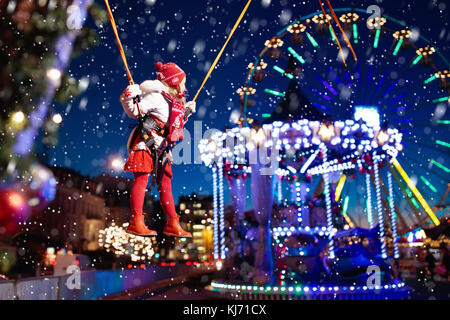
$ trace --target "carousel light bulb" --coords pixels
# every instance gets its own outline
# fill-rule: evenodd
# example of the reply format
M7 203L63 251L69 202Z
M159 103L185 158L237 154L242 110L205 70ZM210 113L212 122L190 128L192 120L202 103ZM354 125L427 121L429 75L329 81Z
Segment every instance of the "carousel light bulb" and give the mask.
M379 146L383 146L389 139L389 135L384 130L380 130L378 134L377 139Z
M357 21L359 17L356 13L350 12L351 13L346 13L341 15L340 18L339 18L341 22L346 23L350 23L355 22Z
M265 46L269 48L276 48L280 47L284 44L283 40L280 39L276 37L271 38L273 39L268 40L265 42Z
M439 72L435 73L435 77L437 78L444 79L450 77L450 71L448 70L445 70L441 71L437 71Z
M327 22L328 21L332 19L330 15L328 14L326 14L326 17L323 13L319 13L321 14L315 15L312 19L312 21L316 24L326 24Z
M423 48L418 48L420 49L416 50L417 55L425 56L429 55L427 56L431 55L436 51L434 47L430 46L427 46Z
M376 17L367 20L367 25L369 28L370 29L379 29L387 22L386 18L382 17Z
M306 26L300 23L296 23L294 24L289 26L287 29L288 32L298 34L305 31L306 30Z
M334 127L332 124L328 124L322 123L318 132L319 137L320 137L323 142L329 142L334 135Z
M265 69L267 67L267 63L265 62L261 59L260 61L259 59L257 66L256 65L256 70L259 71ZM254 63L252 62L250 63L249 63L248 67L249 69L253 69L254 67Z
M393 37L398 40L402 39L406 39L410 38L412 34L411 30L405 29L404 29L394 32Z
M244 87L238 88L236 92L241 96L242 96L246 95L244 94L251 95L255 94L256 91L257 90L251 87L247 87L243 86Z
M208 143L207 148L207 150L210 152L215 153L217 149L217 143L213 140L212 140Z

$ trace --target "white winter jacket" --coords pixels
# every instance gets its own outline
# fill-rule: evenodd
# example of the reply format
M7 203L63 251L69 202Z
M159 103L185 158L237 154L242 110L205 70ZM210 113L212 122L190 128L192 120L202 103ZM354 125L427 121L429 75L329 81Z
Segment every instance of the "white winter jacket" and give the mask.
M170 105L160 92L167 91L167 87L163 83L158 80L147 80L142 83L139 86L142 93L140 97L142 102L139 102L140 111L142 115L151 115L165 123L168 121ZM133 97L122 94L120 97L121 102L124 110L129 117L136 119L138 115L137 105L133 101ZM157 148L161 147L161 143L165 140L160 136L155 134L153 137ZM141 142L136 145L135 150L146 150L145 142ZM131 147L131 139L136 129L136 127L130 134L127 145L129 152Z

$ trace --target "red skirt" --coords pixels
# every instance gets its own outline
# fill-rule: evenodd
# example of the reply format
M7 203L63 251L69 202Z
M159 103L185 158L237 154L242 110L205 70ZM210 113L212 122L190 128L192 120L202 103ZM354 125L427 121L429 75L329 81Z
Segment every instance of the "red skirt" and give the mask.
M139 150L133 151L137 143L144 141L138 136L130 149L131 151L127 161L124 166L124 171L136 173L151 173L153 170L153 160L151 154L148 149L144 150Z
M127 161L124 166L124 171L136 173L151 173L153 170L153 159L149 150L143 150L131 151ZM164 174L172 178L172 172L170 162L168 162L164 171ZM130 149L133 150L137 144L143 140L138 136Z

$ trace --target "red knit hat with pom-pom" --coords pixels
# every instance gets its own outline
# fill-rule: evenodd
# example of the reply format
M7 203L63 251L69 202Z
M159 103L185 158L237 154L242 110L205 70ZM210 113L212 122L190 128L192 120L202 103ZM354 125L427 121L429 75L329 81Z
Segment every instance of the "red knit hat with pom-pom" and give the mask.
M155 68L157 71L157 79L166 83L168 86L176 88L181 94L179 86L180 84L186 76L185 72L178 66L174 63L169 62L169 63L164 64L160 62L155 63Z

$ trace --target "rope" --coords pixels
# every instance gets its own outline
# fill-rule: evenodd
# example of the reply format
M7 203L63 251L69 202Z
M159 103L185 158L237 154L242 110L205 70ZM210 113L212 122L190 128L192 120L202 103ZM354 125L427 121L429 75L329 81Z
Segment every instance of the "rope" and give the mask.
M134 85L134 81L128 66L126 58L120 39L117 29L117 28L108 0L104 0L106 5L109 17L110 22L116 38L119 49L120 54L125 67L128 79L130 85ZM141 115L139 104L140 99L139 96L134 99L134 104L135 102L137 107L138 113L138 119L140 119Z
M237 28L239 24L246 12L252 0L248 0L248 1L237 20L234 25L226 41L219 52L210 68L209 68L208 72L203 81L192 101L195 101L197 98L204 85L205 84L216 65L229 41Z
M327 4L329 8L333 18L341 31L345 41L350 49L353 55L355 62L357 61L357 57L355 52L346 34L342 28L340 24L339 20L335 13L334 9L333 9L329 0L326 0Z
M119 49L126 71L130 86L134 84L134 82L129 69L124 51L119 37L116 24L114 19L113 14L110 8L108 0L104 0L106 5L109 17L110 22L116 38Z
M318 0L319 3L325 19L327 22L329 26L331 31L334 36L339 48L341 54L341 58L344 64L345 68L347 68L347 65L342 48L338 38L327 16L327 14L322 4L322 0Z

